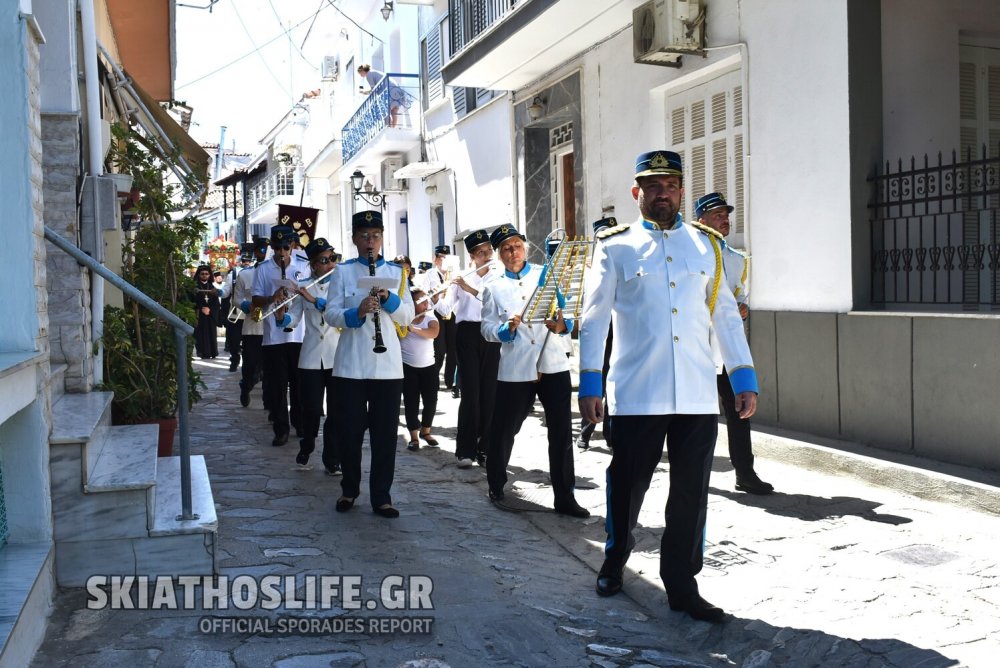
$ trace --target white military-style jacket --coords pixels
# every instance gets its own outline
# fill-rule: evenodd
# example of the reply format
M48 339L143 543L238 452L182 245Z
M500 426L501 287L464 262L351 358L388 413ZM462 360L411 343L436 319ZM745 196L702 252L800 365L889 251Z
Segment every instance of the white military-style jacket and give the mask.
M328 301L327 294L333 274L307 289L310 294L318 299L315 305L298 296L290 305L287 314L287 326L295 327L300 321L304 321L304 332L303 341L299 356L298 368L317 370L321 369L328 370L333 369L340 332L334 327L327 324L323 316ZM298 281L302 287L309 284L313 278Z
M506 270L502 276L489 281L483 287L481 294L483 300L481 330L483 337L488 341L501 343L501 355L497 380L505 382L537 382L539 373L552 374L570 370L566 335L572 331L573 321L566 321L568 331L563 334L552 334L542 323L530 324L522 322L512 334L507 330L507 322L515 315L521 314L537 285L542 271L541 267L527 263L518 274Z
M414 318L414 306L409 290L403 285L402 298L397 290L392 290L387 301L383 304L379 315L382 338L387 350L378 354L373 352L375 330L373 313L359 319L358 308L370 292L358 287L358 279L369 274L368 259L359 257L340 264L334 273L327 292L327 303L323 316L327 325L341 329L333 366L333 376L355 379L402 379L403 372L398 335L394 332L393 322L405 328ZM402 282L403 270L399 265L386 261L380 257L376 263L376 276L392 277L397 285Z
M254 271L252 294L259 297L272 297L279 285L281 277L281 269L274 260L273 257L257 265ZM303 339L303 329L301 325L285 332L285 327L278 325L273 317L269 316L263 320L263 336L262 345L267 346L288 343L301 343ZM298 281L311 274L309 265L293 255L289 264L284 273L286 279Z
M724 240L720 240L721 249L724 268L724 280L726 285L732 293L738 304L747 304L749 292L749 257L743 253L730 247ZM717 374L722 372L724 364L713 327L711 339L713 358L716 368Z
M250 267L240 271L233 286L233 304L237 305L246 315L243 322L242 336L263 336L264 323L254 321L251 316L252 288L256 267Z
M610 415L718 414L718 395L710 342L710 328L714 325L735 393L757 390L756 374L734 297L721 276L713 313L708 310L718 265L710 235L681 221L665 231L642 219L630 225L608 229L598 235L593 262L586 276L580 338L580 396L601 396L600 376L609 324L613 325L614 339L606 388Z

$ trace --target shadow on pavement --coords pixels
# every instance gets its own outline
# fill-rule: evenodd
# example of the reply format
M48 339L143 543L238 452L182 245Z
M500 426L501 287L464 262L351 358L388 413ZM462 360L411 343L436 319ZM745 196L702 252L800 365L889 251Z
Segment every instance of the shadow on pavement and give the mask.
M858 498L841 496L827 497L776 492L770 495L760 496L710 487L709 493L729 499L745 506L759 508L770 514L798 519L809 522L855 516L869 521L895 525L907 524L913 522L911 518L876 512L881 503Z

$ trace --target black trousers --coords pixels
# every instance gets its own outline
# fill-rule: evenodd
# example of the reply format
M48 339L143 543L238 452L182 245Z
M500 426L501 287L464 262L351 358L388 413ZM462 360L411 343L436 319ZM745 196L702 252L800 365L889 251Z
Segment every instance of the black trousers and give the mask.
M754 458L751 442L751 425L749 420L741 418L735 408L735 396L727 373L724 368L722 373L717 376L717 384L720 401L726 419L729 453L731 462L738 476L750 475L754 470Z
M371 461L369 480L370 501L373 508L392 502L390 490L393 482L397 434L403 379L375 380L334 377L335 391L341 402L334 422L339 438L339 452L343 474L342 489L344 497L356 498L360 493L362 450L364 431L368 430L370 439Z
M574 495L575 475L572 442L571 409L571 381L569 371L552 374L543 374L538 382L497 382L497 396L503 398L504 411L493 416L487 461L487 476L490 490L502 491L508 479L506 468L509 463L515 438L535 403L536 396L541 402L547 427L550 478L552 483L556 504L561 504L572 500Z
M457 342L458 362L462 394L458 414L456 446L456 457L473 459L479 453L485 453L489 450L490 428L494 407L500 356L500 344L488 342L482 337L479 322L462 322L457 324Z
M458 361L457 344L457 324L453 316L446 320L439 317L440 333L434 340L435 370L435 375L439 374L443 364L444 370L444 384L449 389L455 384L455 372Z
M316 438L318 434L322 415L324 394L326 398L326 418L323 422L323 449L322 460L325 467L331 469L339 464L336 433L333 416L337 406L334 378L330 369L305 369L299 368L299 386L302 421L301 427L302 433L301 450L309 455L314 451Z
M434 365L420 368L410 366L403 363L403 398L406 428L411 431L416 430L421 427L428 428L432 426L437 404L438 384L438 377ZM423 406L422 420L420 416L420 404L422 400Z
M243 356L241 387L247 392L251 391L261 377L262 373L262 335L243 335L241 338L241 344Z
M226 347L230 353L230 364L234 368L240 364L241 358L241 340L242 336L243 320L239 320L235 323L230 323L227 318L225 325L225 335Z
M283 343L271 345L262 346L262 356L264 372L267 378L265 390L268 394L267 404L271 413L273 430L276 436L289 433L290 427L301 428L301 408L299 388L298 359L302 343Z
M608 505L606 523L607 539L604 569L623 568L634 546L633 532L645 494L662 455L665 438L669 463L669 492L665 512L665 529L661 539L660 575L668 594L681 596L698 592L695 577L702 568L709 479L718 425L717 415L692 415L612 416L615 443L611 462L606 472Z

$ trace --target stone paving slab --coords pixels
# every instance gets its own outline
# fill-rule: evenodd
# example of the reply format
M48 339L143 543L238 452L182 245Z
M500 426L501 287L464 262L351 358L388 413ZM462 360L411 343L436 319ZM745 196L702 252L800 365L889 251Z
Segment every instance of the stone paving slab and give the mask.
M255 630L202 633L201 618L279 618L292 610L88 610L85 590L60 591L35 666L119 665L196 666L880 666L993 666L1000 646L1000 520L996 515L924 499L840 471L783 463L779 444L758 460L759 474L778 488L772 497L756 497L735 492L723 434L713 467L702 594L733 614L729 623L713 627L668 610L657 574L668 464L662 461L639 519L636 551L629 563L624 594L606 600L592 590L603 550L604 472L611 455L598 435L589 451L576 453L579 501L595 514L585 522L547 512L504 512L488 503L483 469L458 470L454 464L454 428L458 402L440 392L436 431L442 447L407 452L401 426L393 498L402 515L396 521L377 517L368 509L366 484L354 510L340 515L331 508L340 491L340 479L293 466L297 440L275 449L257 389L247 410L238 405L237 377L222 362L196 361L208 387L192 414L193 453L205 455L213 482L219 520L219 568L227 575L294 574L296 594L304 597L310 576L361 575L366 599L377 595L382 577L424 575L433 579L433 632L425 635L354 633L284 635ZM537 413L528 419L517 441L511 463L512 476L532 503L548 508L544 428ZM379 613L336 609L301 613L317 619L351 619Z

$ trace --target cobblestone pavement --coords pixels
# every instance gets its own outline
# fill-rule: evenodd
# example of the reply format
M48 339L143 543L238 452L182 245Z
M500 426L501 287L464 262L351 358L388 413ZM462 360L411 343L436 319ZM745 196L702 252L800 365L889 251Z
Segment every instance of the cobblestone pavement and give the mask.
M320 611L87 610L84 590L60 590L35 666L415 666L897 666L993 666L1000 646L1000 520L997 516L912 496L843 475L819 472L758 458L758 472L779 490L771 497L737 494L722 434L711 483L705 571L700 578L703 596L733 614L730 622L716 627L668 610L658 576L657 557L667 483L665 459L647 497L623 594L604 600L594 593L595 576L603 557L604 472L610 457L598 430L592 450L576 453L578 500L595 514L585 521L559 516L530 502L551 506L541 413L531 415L516 442L510 470L525 512L505 512L487 502L484 469L457 470L453 453L457 401L440 392L436 431L442 446L408 453L401 425L393 497L402 517L384 520L370 512L366 483L354 511L334 513L340 478L327 477L319 464L306 472L295 466L296 440L274 449L257 387L246 410L238 404L237 376L221 360L197 362L208 388L192 416L192 450L207 457L219 516L218 565L224 575L297 575L302 595L306 575L363 575L363 598L375 598L383 576L431 576L433 611L406 611L405 616L434 618L428 634L379 633L283 634L250 629L201 632L201 617L281 616L344 621L399 613L335 609Z

